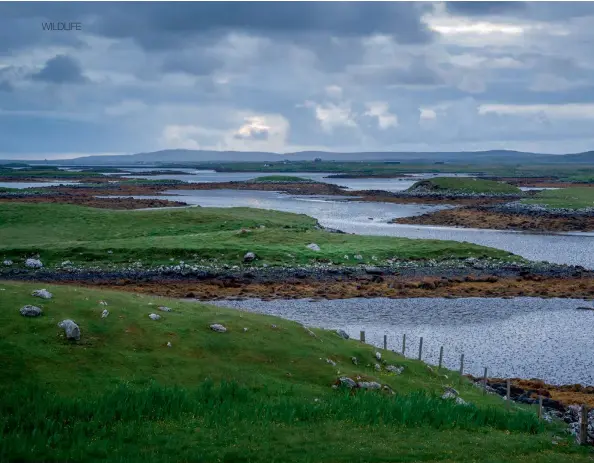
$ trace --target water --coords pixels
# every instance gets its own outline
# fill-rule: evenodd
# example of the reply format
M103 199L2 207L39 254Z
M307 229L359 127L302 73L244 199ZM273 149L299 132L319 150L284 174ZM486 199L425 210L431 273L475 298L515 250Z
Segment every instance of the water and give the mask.
M498 298L475 298L453 299L421 298L415 299L357 299L314 301L308 299L264 301L259 300L229 301L214 301L216 305L279 316L313 326L331 329L344 329L350 336L358 339L360 330L366 331L366 342L383 347L383 335L388 334L388 348L401 352L403 333L407 338L407 356L414 357L418 355L419 337L423 336L423 360L433 364L438 364L440 346L444 346L444 366L454 370L459 370L460 355L464 353L465 372L482 377L484 367L488 367L490 377L508 377L539 378L553 384L594 384L594 339L590 329L594 324L594 311L575 310L580 306L593 306L582 300L525 298L502 299Z
M187 170L188 173L183 175L167 174L153 176L133 175L126 176L126 178L158 179L179 180L192 183L226 182L251 180L258 177L271 175L294 176L311 179L315 181L339 185L349 190L369 190L402 191L408 189L416 182L420 180L439 176L444 177L467 177L469 174L440 174L424 173L406 174L410 177L402 178L358 178L352 179L328 178L332 173L315 172L317 173L305 172L286 173L280 172L232 172L228 173L202 170ZM167 170L165 169L147 168L143 169L126 169L132 171L138 172L154 170ZM173 171L180 169L169 169Z
M594 270L594 233L539 234L513 231L396 224L387 223L390 219L417 215L437 210L446 206L346 201L333 196L323 197L296 196L266 191L230 190L171 190L160 196L150 196L149 198L185 201L189 204L211 207L234 207L238 206L268 209L307 214L319 220L320 224L326 227L337 228L346 232L367 235L378 235L459 241L473 243L505 250L532 260L562 264L579 265Z
M30 188L39 188L52 186L67 185L73 185L79 182L73 181L48 181L46 182L0 182L0 187L7 188L23 189Z

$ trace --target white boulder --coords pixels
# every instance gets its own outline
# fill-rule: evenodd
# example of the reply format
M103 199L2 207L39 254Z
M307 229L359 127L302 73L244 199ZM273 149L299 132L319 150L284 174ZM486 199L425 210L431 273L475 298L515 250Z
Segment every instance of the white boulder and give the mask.
M161 316L157 314L153 313L152 313L148 315L151 320L157 321L155 320L160 320Z
M211 330L215 331L216 332L222 333L227 331L226 327L220 324L211 324L210 326Z
M41 290L36 290L32 292L32 296L39 297L45 299L51 299L53 295L48 291L45 289L39 289Z
M43 266L42 262L38 259L28 258L30 259L26 259L25 264L26 267L31 268L42 268Z
M22 316L31 317L36 317L42 315L43 312L41 308L34 306L30 305L26 305L20 309L20 312Z
M61 321L58 325L59 327L64 329L67 339L78 340L80 339L80 329L78 325L73 321L68 319Z
M310 250L318 252L321 251L320 247L315 243L311 243L306 246Z

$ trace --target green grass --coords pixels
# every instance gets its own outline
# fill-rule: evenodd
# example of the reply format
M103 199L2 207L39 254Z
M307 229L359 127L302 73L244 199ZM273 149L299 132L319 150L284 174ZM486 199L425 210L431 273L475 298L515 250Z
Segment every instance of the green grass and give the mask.
M206 305L131 294L63 286L0 282L0 365L0 461L58 461L161 462L165 461L342 462L418 461L437 462L528 462L591 461L585 451L563 440L560 445L552 445L552 435L560 430L539 423L532 409L515 406L508 413L500 397L485 395L453 372L429 370L424 364L383 350L383 360L406 367L401 376L373 369L375 348L352 340L344 341L333 332L314 329L314 338L299 324L285 320ZM351 393L330 388L337 377L343 375L386 383L397 393L394 397L377 391ZM81 341L69 343L56 325L63 318L74 319L81 327ZM444 387L454 385L470 406L458 405L438 398ZM43 307L43 316L33 319L20 316L18 309L27 303ZM50 301L31 297L31 291L44 286L55 295ZM160 304L174 309L155 322L147 317ZM210 323L223 323L229 331L217 334L209 329ZM99 316L105 307L111 313L105 320ZM326 357L336 361L336 367L325 362ZM352 356L359 358L359 366L352 365ZM97 304L101 300L108 302L107 307Z
M77 263L105 264L139 259L154 265L168 263L170 258L179 258L189 262L198 259L217 259L218 263L241 263L245 252L256 252L260 264L304 264L319 261L354 264L360 262L379 263L388 258L411 259L440 259L474 257L487 257L510 259L512 255L503 251L472 244L440 240L428 240L330 233L316 228L316 220L305 215L249 208L187 208L145 211L118 211L57 204L0 203L0 257L20 261L31 254L39 253L43 262L50 263L71 260ZM305 247L312 242L318 244L322 251L316 252ZM362 255L363 261L353 260L356 253ZM241 229L251 229L243 234Z
M528 204L536 204L552 208L560 208L575 209L590 208L594 207L594 188L588 187L573 187L554 190L544 190L538 193L535 198L525 199L521 202Z
M27 178L50 179L72 179L88 177L101 177L103 174L92 172L77 172L58 170L57 167L39 168L34 168L17 170L9 169L10 168L3 169L0 165L0 177L10 177L16 179Z
M436 177L432 179L417 182L407 191L413 191L421 187L437 191L445 191L467 193L489 193L500 194L502 193L517 194L521 193L521 190L513 185L502 182L473 178Z
M261 176L247 182L256 183L318 183L313 180L301 177L296 176L280 175L272 175L268 176Z

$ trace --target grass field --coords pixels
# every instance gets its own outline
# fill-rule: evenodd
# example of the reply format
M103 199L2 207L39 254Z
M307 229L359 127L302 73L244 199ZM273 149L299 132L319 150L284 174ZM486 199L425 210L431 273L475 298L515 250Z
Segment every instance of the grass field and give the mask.
M437 191L444 191L468 193L492 193L499 194L503 193L516 194L522 193L520 189L512 185L507 183L488 180L473 178L436 177L432 179L419 181L409 188L409 192L422 187Z
M330 331L314 330L314 338L299 323L200 304L144 296L63 286L0 282L0 437L0 461L210 462L214 461L287 462L421 461L432 462L572 462L591 461L585 450L563 438L554 446L551 435L561 432L558 427L545 427L530 409L515 407L508 413L499 397L485 395L452 372L429 370L424 364L382 350L382 361L405 367L401 376L373 369L376 349L353 340L345 341ZM338 376L345 375L388 384L397 395L374 391L354 393L330 388ZM56 323L68 317L81 325L81 339L77 342L66 341ZM470 406L439 399L444 387L454 385ZM23 318L18 311L25 303L41 306L45 313L39 318ZM50 301L31 297L31 291L44 286L55 295ZM211 323L222 323L229 331L217 334L209 329ZM154 322L147 317L150 312L160 312L162 319ZM159 304L173 308L167 313L155 310ZM110 310L108 318L101 318L102 309ZM351 362L351 357L359 358L358 367Z
M524 199L523 202L529 204L536 204L545 206L551 208L562 208L573 209L590 208L594 207L594 188L586 187L575 187L573 188L566 188L555 190L544 190L538 193L535 198L528 199Z
M73 179L85 177L99 177L103 175L95 172L77 172L60 170L55 167L39 168L28 168L16 170L9 168L3 168L0 165L0 177L7 176L15 179L28 178L51 179L57 178L64 179Z
M111 263L125 263L140 260L151 265L170 263L170 259L181 259L187 262L216 259L218 263L240 264L246 251L256 252L258 265L304 264L320 261L355 264L360 262L379 263L388 258L411 259L440 259L474 257L487 257L511 259L512 255L502 251L473 244L439 240L427 240L330 233L316 228L316 221L308 216L268 210L244 208L191 208L155 210L117 211L58 204L29 204L15 203L0 203L0 258L18 262L37 252L45 263L58 263L68 259L77 264L90 263L101 265ZM316 252L305 247L312 242L318 244L322 250ZM353 258L356 253L364 257L360 261Z

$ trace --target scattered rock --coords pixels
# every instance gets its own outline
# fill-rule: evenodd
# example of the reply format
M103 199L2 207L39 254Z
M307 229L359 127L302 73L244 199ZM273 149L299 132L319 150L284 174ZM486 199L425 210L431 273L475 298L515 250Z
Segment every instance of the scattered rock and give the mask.
M108 305L106 301L99 301L99 305L107 306Z
M350 338L348 334L343 330L341 329L339 329L335 331L341 338L349 340L348 339Z
M32 292L32 296L39 297L45 299L51 299L53 295L48 291L45 289L39 289L41 290L36 290Z
M358 361L357 357L351 357L351 360L354 365L358 365Z
M381 365L376 363L374 366L375 370L377 371L381 371Z
M157 314L153 313L149 314L149 316L151 320L157 321L155 320L160 320L161 318L161 316Z
M227 331L226 327L220 324L211 324L210 327L213 331L222 333Z
M160 306L159 305L158 310L165 312L171 312L172 310L171 308L164 306Z
M442 394L441 398L446 400L449 399L456 399L459 395L458 391L453 388L449 387L447 387L444 391L443 396Z
M106 309L105 308L102 312L101 318L107 318L108 314L109 316L109 311Z
M42 268L43 266L42 262L38 259L28 258L30 259L26 259L25 264L26 267L31 268Z
M248 328L244 327L243 330L245 332L249 331L248 330Z
M22 316L31 317L36 317L42 315L43 312L41 308L34 306L30 305L26 305L20 309L20 312Z
M11 266L13 265L13 261L8 259L6 260L4 260L3 263L4 266Z
M318 252L321 251L320 247L316 244L315 243L311 243L306 246L310 250Z
M362 255L358 254L357 254L353 256L355 260L363 260L363 259Z
M386 365L386 370L389 372L399 375L404 371L404 366L402 366L388 365L387 367Z
M167 342L167 347L171 348L172 347L172 343L171 342Z
M353 380L351 378L345 377L340 377L339 380L340 385L346 387L350 389L357 387L357 383Z
M248 252L244 255L243 260L245 262L251 262L255 260L256 258L256 254L252 252Z
M380 352L376 352L375 354L375 358L379 361L381 361L382 356Z
M358 382L357 384L358 388L365 389L381 389L381 384L380 384L376 382Z
M66 319L57 324L59 327L64 329L67 339L76 340L78 341L80 338L80 329L78 325L73 321L69 319Z
M336 366L336 362L335 362L332 360L328 358L326 360L327 363L333 365L331 366Z

